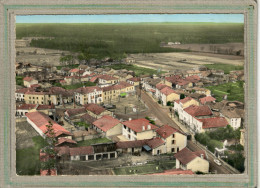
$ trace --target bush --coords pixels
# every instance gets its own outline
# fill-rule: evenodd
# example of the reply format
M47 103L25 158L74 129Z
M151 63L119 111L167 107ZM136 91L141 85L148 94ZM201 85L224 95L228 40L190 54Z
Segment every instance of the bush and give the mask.
M214 153L216 146L217 148L221 148L223 147L223 143L217 140L215 140L209 137L209 135L205 133L198 133L196 134L195 135L195 139L202 144L208 147L209 150Z
M184 94L180 94L180 99L184 99L185 97L185 95Z
M172 106L172 102L168 101L167 104L167 106Z
M231 153L225 152L225 156L226 155L229 157L227 158L222 159L232 166L241 172L241 173L244 172L245 168L244 165L245 159L242 153L241 152L237 153L229 154Z
M159 100L158 103L159 104L161 104L163 102Z

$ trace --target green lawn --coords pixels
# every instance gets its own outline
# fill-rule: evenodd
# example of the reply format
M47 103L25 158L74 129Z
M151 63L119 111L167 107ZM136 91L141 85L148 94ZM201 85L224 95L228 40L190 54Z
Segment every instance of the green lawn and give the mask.
M134 71L136 76L145 75L150 75L157 74L157 70L148 68L140 67L135 65L119 64L115 64L117 65L112 65L108 67L115 69L116 70L125 69L129 70ZM166 73L163 71L159 72L162 73Z
M72 69L75 68L76 68L80 65L76 64L71 65L61 66L56 66L57 70L61 70L63 67L67 67Z
M163 170L167 170L175 168L175 160L171 160L173 161L164 161L148 163L145 165L130 167L123 167L115 168L114 171L116 175L131 175L138 174L140 175L145 174L160 173L165 171Z
M32 139L34 143L34 147L32 147L21 149L16 150L16 170L18 175L39 175L40 173L40 163L39 156L41 147L42 148L46 145L44 139L40 136L36 136L32 138Z
M21 76L16 76L16 85L20 85L23 86L23 77Z
M89 146L93 144L104 143L112 142L113 141L107 138L95 138L93 139L92 139L81 141L77 143L77 146Z
M60 87L64 87L62 88L69 90L71 89L75 89L85 86L86 87L91 86L95 86L96 84L92 82L86 82L82 83L78 83L71 85L65 85Z
M229 83L222 84L215 86L211 86L205 87L209 89L217 100L218 102L223 100L223 96L226 95L227 95L227 100L232 101L236 100L242 102L244 102L244 89L243 87L244 83L243 81L239 81L234 83L233 82L229 82Z
M88 126L90 125L85 122L75 122L74 124L78 125L79 126L84 126L86 128L90 127Z
M242 70L245 68L242 66L238 66L227 64L207 64L203 65L205 66L210 69L212 69L221 70L219 69L224 70L225 75L226 74L229 74L230 71L235 70Z

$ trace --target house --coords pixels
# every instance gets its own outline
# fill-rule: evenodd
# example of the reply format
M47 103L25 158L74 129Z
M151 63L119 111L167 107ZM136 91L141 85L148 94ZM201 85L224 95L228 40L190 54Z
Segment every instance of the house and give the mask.
M83 115L80 117L80 120L85 122L86 123L90 125L95 121L97 120L97 119L87 113Z
M26 114L27 120L28 123L44 138L46 137L47 125L50 125L48 124L52 123L52 127L54 131L55 134L54 135L56 138L63 137L70 139L72 138L72 134L60 125L45 114L41 112L35 111L37 112L30 112Z
M207 103L214 102L217 100L213 97L211 96L208 96L204 97L199 99L199 100L202 105L205 105Z
M56 115L56 109L54 105L53 104L51 105L37 105L36 110L36 111L41 112L49 116L55 117Z
M212 112L209 106L201 106L191 105L183 110L183 114L182 112L179 116L180 121L184 123L186 125L192 130L196 132L195 126L194 122L196 122L196 119L200 118L204 118L212 116Z
M245 113L244 112L243 105L238 102L235 101L231 102L227 102L223 108L221 109L220 110L220 115L221 117L225 117L229 124L233 129L237 129L242 126L242 118L243 118Z
M24 101L25 93L29 91L34 91L34 88L23 88L16 90L15 95L16 102L17 101Z
M156 130L157 136L163 140L166 144L166 152L169 153L174 153L178 152L187 146L187 136L183 133L176 129L168 125L164 125Z
M212 118L208 118L198 119L198 121L202 122L202 128L200 132L209 131L216 130L214 129L226 127L228 125L228 121L223 117L210 117Z
M98 104L103 102L103 93L102 89L96 86L92 86L90 87L82 87L75 90L75 102L78 104L83 105L91 103L96 103Z
M140 154L144 150L147 152L151 153L151 155L158 155L166 153L166 150L165 141L158 137L153 137L155 138L140 140L134 140L130 141L118 142L116 144L118 153L125 153Z
M168 87L164 87L164 88L160 90L161 95L159 99L160 100L161 100L163 105L166 106L168 101L169 102L175 101L180 99L180 95L178 94L172 89Z
M88 104L84 105L84 106L87 111L89 115L97 119L100 118L105 115L109 115L112 116L113 114L113 113L100 106L96 104L90 103L92 104Z
M17 106L16 107L16 116L19 117L25 117L25 115L29 112L33 110L35 110L35 109L37 106L37 104L21 104Z
M75 116L80 116L86 113L86 109L84 107L82 108L68 109L66 110L64 114L65 114L65 118L68 119L70 119Z
M191 75L193 76L189 76L184 79L184 80L192 83L192 86L194 86L200 81L200 77L196 75Z
M181 114L182 116L183 110L184 109L192 105L194 105L199 106L199 102L194 99L190 97L185 97L184 99L176 100L174 103L174 111L178 113L180 117Z
M149 120L143 118L141 119L131 120L123 122L121 123L123 124L122 129L122 133L124 137L130 140L139 140L148 139L152 138L156 136L156 132L155 131L158 127L150 123Z
M165 77L165 78L163 83L173 88L176 88L177 83L182 79L180 75L173 75L169 77Z
M108 159L117 158L116 145L115 143L104 143L100 144L96 144L89 146L73 147L71 148L67 146L60 147L56 147L55 149L57 153L58 158L61 159L69 160L74 161L84 161L97 160Z
M71 69L69 72L70 76L77 76L75 75L79 76L79 72L80 70L76 68L75 69Z
M98 80L98 84L101 85L111 85L115 84L119 82L119 79L115 77L108 75L102 75L100 76L99 76Z
M137 86L139 86L141 79L138 77L133 77L126 80L126 81L132 85Z
M155 97L158 99L160 99L161 95L161 90L166 87L172 88L171 87L165 84L161 83L160 83L156 85L155 93Z
M157 84L162 82L162 80L158 78L159 79L147 78L145 80L144 78L143 85L143 89L149 93L152 93L150 94L155 95L155 91L156 87Z
M199 171L204 173L208 173L209 171L209 162L207 161L207 157L205 151L199 151L193 152L188 149L189 148L185 148L181 150L173 156L176 158L176 169L190 170L193 172L197 172Z
M72 147L76 146L77 142L71 139L66 138L62 137L57 139L57 143L54 145L57 147L67 146Z
M176 85L176 88L179 89L188 88L193 86L193 83L191 81L187 80L180 79L180 81L179 79Z
M49 98L48 92L41 92L31 91L27 91L24 95L24 100L26 104L47 104L51 105L51 100Z
M38 81L35 79L31 77L24 77L23 79L23 83L25 87L31 87L31 85L38 84Z
M122 126L121 122L117 119L116 119L111 116L105 115L93 122L93 129L100 133L104 134L105 138L106 137L117 135L122 133Z

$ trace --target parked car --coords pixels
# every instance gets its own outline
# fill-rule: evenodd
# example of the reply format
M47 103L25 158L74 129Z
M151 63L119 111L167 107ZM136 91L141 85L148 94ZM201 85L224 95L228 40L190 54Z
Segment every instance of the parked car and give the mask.
M219 160L215 159L214 158L214 162L219 166L221 166L221 162Z

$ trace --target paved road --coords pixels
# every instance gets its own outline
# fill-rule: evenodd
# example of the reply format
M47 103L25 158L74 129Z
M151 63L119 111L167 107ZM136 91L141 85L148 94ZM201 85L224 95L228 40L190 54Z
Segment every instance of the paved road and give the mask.
M161 106L152 99L146 92L142 91L141 92L141 98L145 103L151 111L163 124L167 124L171 126L180 130L182 129L169 117L166 109L161 107ZM234 172L234 171L224 164L223 164L220 166L217 165L214 161L214 156L208 152L207 152L210 164L210 172L214 173L223 174L232 174L237 172ZM187 147L193 151L201 150L203 148L201 148L197 145L191 141L188 141ZM140 92L140 91L141 90L137 91Z
M168 115L167 111L169 110L163 108L150 97L146 92L142 91L141 92L141 98L143 101L151 111L154 115L155 116L165 125L166 124L170 125L175 128L180 129L172 120Z

